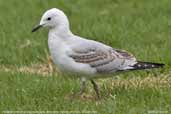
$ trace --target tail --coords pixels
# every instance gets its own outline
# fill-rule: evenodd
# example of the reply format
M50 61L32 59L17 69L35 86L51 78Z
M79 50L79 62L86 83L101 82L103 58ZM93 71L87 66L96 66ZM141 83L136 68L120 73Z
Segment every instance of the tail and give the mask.
M160 63L156 63L146 62L137 61L137 63L130 67L132 67L133 68L127 70L136 70L149 69L156 68L160 68L164 67L164 64Z

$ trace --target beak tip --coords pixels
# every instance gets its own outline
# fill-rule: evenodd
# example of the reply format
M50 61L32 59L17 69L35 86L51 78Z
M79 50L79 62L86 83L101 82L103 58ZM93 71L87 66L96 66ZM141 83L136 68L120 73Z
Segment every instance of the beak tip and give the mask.
M34 27L31 32L33 33L34 32L38 30L38 29L42 27L42 25L38 25Z

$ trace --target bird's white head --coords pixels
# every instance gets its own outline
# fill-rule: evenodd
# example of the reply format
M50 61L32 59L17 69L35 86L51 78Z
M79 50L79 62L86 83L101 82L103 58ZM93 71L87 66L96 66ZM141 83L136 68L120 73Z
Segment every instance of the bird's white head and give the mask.
M56 8L52 8L52 9L47 10L43 15L39 24L40 25L38 25L34 28L33 28L32 32L34 32L40 28L43 27L47 27L51 29L56 28L62 28L69 29L69 23L67 17L64 13L64 12Z

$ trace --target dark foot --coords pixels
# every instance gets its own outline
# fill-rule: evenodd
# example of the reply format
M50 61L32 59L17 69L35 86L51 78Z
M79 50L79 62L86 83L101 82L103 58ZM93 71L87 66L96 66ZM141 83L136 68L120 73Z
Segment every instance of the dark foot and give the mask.
M93 85L95 91L98 99L100 99L100 96L98 86L94 81L95 80L91 80L91 82Z

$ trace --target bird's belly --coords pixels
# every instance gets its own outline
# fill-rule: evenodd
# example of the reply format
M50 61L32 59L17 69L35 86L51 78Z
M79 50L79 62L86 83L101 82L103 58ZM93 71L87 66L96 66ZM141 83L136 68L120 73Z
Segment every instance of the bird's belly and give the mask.
M91 68L90 66L85 64L79 63L77 63L70 58L67 57L69 56L64 56L65 55L61 56L55 56L53 57L54 61L54 62L62 71L66 72L70 72L82 74L95 74L96 70Z

